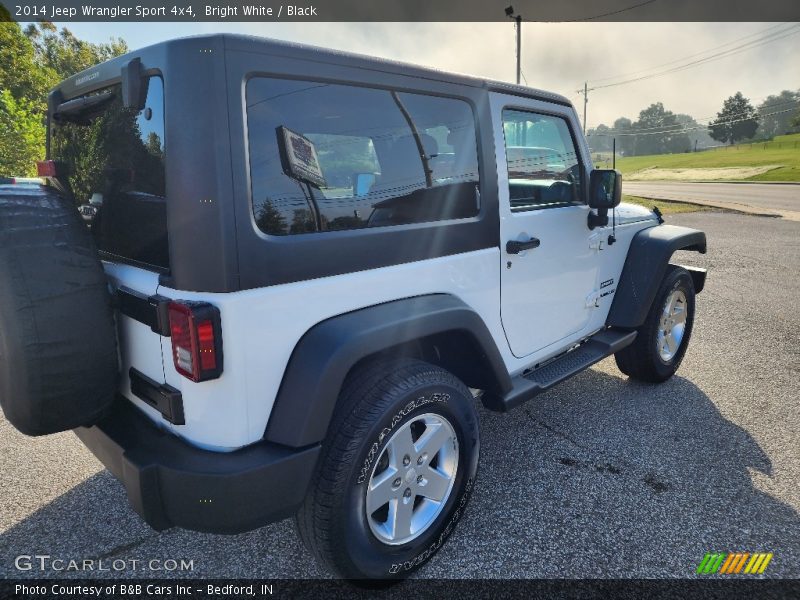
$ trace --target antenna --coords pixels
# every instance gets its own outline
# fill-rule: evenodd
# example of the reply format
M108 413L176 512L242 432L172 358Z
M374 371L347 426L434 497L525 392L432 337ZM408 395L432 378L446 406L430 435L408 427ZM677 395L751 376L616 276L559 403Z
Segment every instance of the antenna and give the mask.
M611 246L617 241L615 236L616 218L616 206L612 210L612 234L609 235L608 240L608 245ZM612 168L616 169L616 139L615 136L612 140Z

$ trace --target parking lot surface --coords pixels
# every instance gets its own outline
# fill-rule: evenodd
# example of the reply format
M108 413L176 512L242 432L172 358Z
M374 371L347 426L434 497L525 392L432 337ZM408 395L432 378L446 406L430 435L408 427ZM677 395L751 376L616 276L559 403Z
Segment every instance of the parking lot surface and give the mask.
M765 577L800 577L800 310L800 222L706 211L674 216L668 221L706 230L710 253L679 255L679 261L709 268L706 290L698 296L696 324L691 345L677 377L659 386L629 382L609 359L510 413L496 414L481 409L482 445L481 467L472 501L449 543L417 576L451 578L567 578L590 577L650 578L691 576L706 552L774 552ZM0 416L0 576L84 576L325 577L295 536L289 520L233 537L174 530L154 533L128 506L123 488L70 433L34 439L21 436ZM14 557L37 554L64 559L139 560L137 569L103 572L17 571ZM142 568L153 560L192 560L192 573Z

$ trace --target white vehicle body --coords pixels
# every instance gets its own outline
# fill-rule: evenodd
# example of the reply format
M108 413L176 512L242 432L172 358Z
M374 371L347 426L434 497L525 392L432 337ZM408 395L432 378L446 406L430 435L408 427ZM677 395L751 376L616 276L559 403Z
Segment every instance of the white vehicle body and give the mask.
M500 192L501 239L514 239L534 235L541 240L541 247L513 257L514 267L506 268L510 257L503 249L495 248L382 268L240 292L216 294L187 292L159 286L157 275L140 268L105 262L110 281L146 295L156 294L173 299L208 302L220 309L226 365L221 378L197 384L181 376L172 365L170 340L153 333L148 326L122 314L120 318L120 340L125 374L131 366L180 390L184 401L185 426L166 422L157 410L133 394L124 376L120 391L152 420L195 445L209 450L230 451L261 440L268 423L272 407L291 354L301 337L316 324L337 315L399 299L432 294L452 294L481 315L499 349L509 373L514 376L557 355L603 328L631 241L637 231L658 224L653 212L633 204L621 204L616 210L616 244L608 245L609 229L591 231L585 226L590 208L585 205L512 213L508 193L508 170L505 158L501 112L509 107L574 118L574 111L568 107L492 92L491 99L498 151L496 166ZM583 138L577 149L586 163L592 159Z
M69 330L75 355L94 353L94 364L71 379L66 395L41 394L36 382L16 381L7 403L21 430L55 432L71 429L125 486L131 506L157 531L175 526L207 532L240 533L294 515L306 543L338 573L348 577L399 577L428 560L463 512L479 464L480 434L475 404L504 413L611 355L625 375L645 381L666 381L680 365L691 333L695 294L703 289L706 271L669 264L675 250L706 251L704 232L663 224L659 211L621 202L621 174L594 168L577 114L569 99L544 91L302 46L242 36L216 35L168 41L118 57L62 82L49 96L49 185L39 191L4 193L25 199L0 204L15 219L51 219L69 235L75 256L97 253L100 260L65 260L78 274L56 267L49 294L64 304L81 276L85 301L96 309ZM74 199L103 199L84 212L90 225L67 223ZM37 333L15 328L26 362L41 360L28 343ZM26 280L11 280L11 301L25 307ZM91 144L92 135L114 135L115 144ZM34 307L51 318L44 301Z

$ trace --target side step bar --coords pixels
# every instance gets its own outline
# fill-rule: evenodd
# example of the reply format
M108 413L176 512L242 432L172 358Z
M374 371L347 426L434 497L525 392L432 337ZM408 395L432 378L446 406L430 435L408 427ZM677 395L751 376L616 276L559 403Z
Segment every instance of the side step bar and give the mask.
M536 369L514 377L512 381L513 387L504 397L484 395L483 400L484 405L491 410L505 412L523 403L631 344L636 338L637 332L608 329L596 334L576 348Z

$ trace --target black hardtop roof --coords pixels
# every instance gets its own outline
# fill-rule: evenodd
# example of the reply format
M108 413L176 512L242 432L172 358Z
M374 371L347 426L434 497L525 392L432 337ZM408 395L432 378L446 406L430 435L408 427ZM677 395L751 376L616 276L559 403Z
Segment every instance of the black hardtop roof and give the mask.
M124 64L128 60L147 50L205 40L222 40L226 51L251 52L289 58L310 60L379 72L398 74L438 81L469 86L571 106L573 105L566 97L555 93L524 86L462 74L458 74L397 61L377 58L349 52L249 35L222 33L216 34L191 36L171 39L132 51L125 55L112 59L109 63ZM93 67L66 79L62 84L75 82L82 74L97 68Z
M505 82L480 78L473 76L453 73L402 62L309 45L283 41L255 36L235 34L221 34L225 40L226 49L310 59L352 67L386 72L399 73L433 80L485 88L494 91L536 98L567 105L571 105L570 101L562 95L546 91Z

